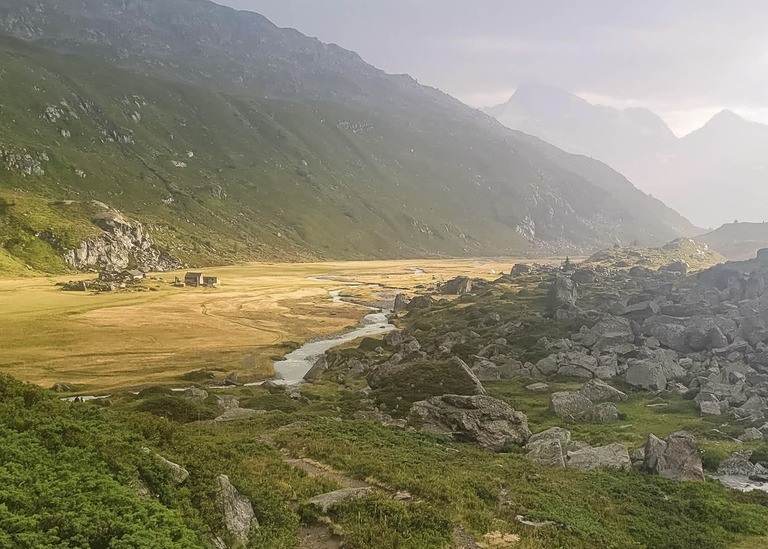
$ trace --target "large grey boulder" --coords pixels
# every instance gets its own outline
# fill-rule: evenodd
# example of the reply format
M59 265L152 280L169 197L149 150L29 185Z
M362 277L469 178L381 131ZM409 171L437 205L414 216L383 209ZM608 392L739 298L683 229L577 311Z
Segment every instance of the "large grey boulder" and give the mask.
M597 282L599 280L599 276L595 269L591 267L578 268L580 269L575 270L571 276L571 280L578 284L589 284Z
M527 456L534 461L542 465L550 467L565 467L565 450L561 441L552 439L554 440L541 440L533 444L529 443L526 447L528 451Z
M218 509L221 513L223 517L225 526L238 540L245 541L248 539L251 529L259 526L249 499L243 495L232 485L228 476L222 474L216 478L218 486L215 502Z
M632 320L639 323L643 323L648 318L659 314L660 309L657 303L653 301L643 301L629 305L622 310L621 316L629 320Z
M319 380L324 372L328 369L328 364L326 356L323 355L318 358L310 369L306 373L303 378L307 382L313 383Z
M768 469L759 464L753 463L749 460L752 454L751 450L743 452L736 452L729 458L721 462L718 467L717 472L720 475L743 476L747 477L752 476L758 476L765 477L768 473Z
M562 391L564 392L555 392L550 395L549 409L559 417L578 417L591 407L593 403L586 397L579 393Z
M659 391L665 389L667 384L667 379L664 373L662 365L655 361L647 360L639 360L633 359L628 362L628 367L625 375L625 379L628 384L650 390Z
M553 467L565 467L565 456L571 442L571 432L561 427L553 427L544 431L535 434L531 436L526 447L528 457L542 465Z
M183 391L182 396L187 399L195 401L202 401L206 400L208 396L208 392L202 389L194 387L190 387Z
M594 357L585 353L575 352L569 352L560 363L558 374L564 376L588 379L595 377L599 366L598 360Z
M234 409L239 409L239 397L235 395L223 394L221 395L216 395L216 404L218 409L220 413L224 413Z
M549 356L541 359L536 363L535 368L536 371L543 376L548 376L553 375L557 373L560 366L559 363L557 354L553 354Z
M578 293L576 285L570 278L558 275L552 288L552 297L555 308L575 306L578 297Z
M451 435L457 441L472 442L490 450L499 451L508 443L524 445L531 436L526 415L515 410L503 401L487 396L445 395L414 403L411 408L408 423L426 432Z
M626 470L631 469L631 463L627 447L622 444L615 443L605 446L585 449L568 452L566 458L566 466L584 471L588 471L600 468Z
M626 401L628 397L625 393L598 379L590 379L579 389L579 393L590 399L593 403L609 401L614 402Z
M691 350L686 341L686 327L682 319L662 315L658 315L647 318L643 324L643 332L648 336L655 337L662 345L666 347L682 353L690 352Z
M405 294L399 293L395 298L393 308L393 312L398 313L407 310L410 300Z
M571 442L571 433L569 430L556 426L532 435L528 442L528 447L538 442L543 441L557 440L563 443L564 446Z
M598 424L611 423L619 420L619 411L615 404L610 402L603 402L605 403L596 404L589 407L579 416L580 420L585 422Z
M512 267L510 271L510 275L515 276L513 275L527 274L532 271L532 266L528 264L521 263L517 263Z
M402 345L403 339L403 333L398 330L392 330L385 335L383 339L386 345L394 349L398 349Z
M428 296L418 296L413 298L406 306L406 311L422 310L429 309L433 306L434 301L432 297L427 295Z
M350 488L342 489L330 492L313 497L308 500L309 503L318 506L323 513L327 512L333 506L345 501L359 499L364 497L372 492L372 487L361 487L357 488Z
M704 480L702 461L694 438L691 434L682 431L671 434L666 440L662 440L652 434L648 437L645 448L644 468L650 472L669 479L680 481L700 481Z
M635 336L632 330L630 321L626 318L606 315L590 329L579 334L582 344L592 349L594 354L615 353L621 355L631 352L634 348L634 344Z
M472 280L469 278L464 276L460 276L446 282L441 289L442 293L450 295L464 295L472 291Z
M751 441L762 440L764 437L763 433L759 430L753 427L748 427L743 434L738 437L739 440L743 442L747 442Z
M721 403L715 397L714 400L702 400L698 402L701 415L703 416L710 415L722 415Z
M501 379L503 374L501 368L497 364L486 358L477 358L474 362L471 368L472 371L481 382Z

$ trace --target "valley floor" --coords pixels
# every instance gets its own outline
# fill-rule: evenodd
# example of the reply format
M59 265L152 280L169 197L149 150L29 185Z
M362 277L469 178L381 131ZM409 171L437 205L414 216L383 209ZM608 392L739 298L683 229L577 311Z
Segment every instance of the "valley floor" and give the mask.
M515 259L487 259L340 262L305 264L252 264L204 269L222 280L220 288L212 289L172 287L175 275L183 278L184 272L158 274L144 281L141 292L88 293L62 291L55 283L70 281L72 277L44 277L0 280L0 321L1 343L0 370L17 378L47 387L59 382L71 383L80 391L104 392L118 388L185 381L184 375L204 368L220 379L236 371L241 380L259 380L273 375L272 358L289 352L306 341L340 332L357 324L367 310L355 305L331 300L328 292L335 289L360 301L377 301L376 292L427 286L439 278L448 279L460 274L493 279L499 271L508 271Z

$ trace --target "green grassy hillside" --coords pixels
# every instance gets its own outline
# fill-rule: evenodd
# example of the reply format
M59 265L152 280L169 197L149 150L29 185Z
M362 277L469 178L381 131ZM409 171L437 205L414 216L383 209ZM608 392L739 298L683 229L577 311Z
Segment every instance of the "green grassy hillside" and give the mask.
M506 129L484 115L406 77L385 75L345 50L276 27L256 14L239 13L204 2L116 2L112 0L72 0L34 10L28 2L0 0L0 29L36 43L0 38L0 169L3 206L14 221L0 226L3 247L21 262L45 272L65 268L54 259L80 235L94 231L85 212L94 199L146 224L158 245L188 263L218 263L244 259L355 258L518 254L522 252L589 251L618 242L660 243L694 230L688 221L641 192L617 173L590 159L568 155L536 139ZM62 215L43 230L16 205L21 195L43 199L43 206Z

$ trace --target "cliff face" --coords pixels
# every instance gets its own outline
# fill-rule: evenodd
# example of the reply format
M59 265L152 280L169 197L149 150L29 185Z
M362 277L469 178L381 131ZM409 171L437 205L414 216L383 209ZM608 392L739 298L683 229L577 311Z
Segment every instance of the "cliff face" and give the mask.
M76 248L69 250L64 254L64 259L68 265L80 270L94 269L113 271L135 268L147 271L165 271L181 268L182 264L178 259L157 249L153 240L140 223L126 221L120 213L111 210L98 213L93 221L104 233L84 241Z

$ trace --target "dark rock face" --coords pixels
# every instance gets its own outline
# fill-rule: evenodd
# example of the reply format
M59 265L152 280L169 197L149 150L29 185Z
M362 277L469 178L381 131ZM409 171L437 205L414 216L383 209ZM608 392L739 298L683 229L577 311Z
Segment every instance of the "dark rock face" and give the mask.
M555 281L552 291L552 295L553 303L556 308L575 306L577 301L578 295L576 284L570 278L563 276L558 276Z
M429 309L433 306L434 301L432 297L427 295L428 296L419 296L412 299L406 306L406 311Z
M410 303L410 299L404 294L398 294L395 298L393 308L393 312L398 313L407 310L408 304Z
M322 375L328 367L327 359L325 355L324 355L319 358L303 377L304 380L311 383L319 380Z
M120 271L133 266L145 271L165 271L178 269L182 267L181 261L157 249L152 238L138 222L129 223L117 211L109 210L97 214L93 221L103 232L101 235L84 241L76 248L68 251L64 254L65 261L74 268L81 270L92 268L108 271Z
M441 289L443 294L454 295L464 295L472 291L473 282L469 277L460 276L448 281L447 281Z
M571 276L571 280L578 284L589 284L597 282L599 280L599 276L597 272L591 267L577 269Z
M702 462L693 436L683 431L670 435L666 440L662 440L651 434L648 439L645 448L644 468L650 472L669 479L681 481L704 481Z
M531 265L518 263L513 266L509 274L513 276L521 274L526 274L532 271Z
M524 445L531 435L525 414L518 412L502 401L486 396L443 395L414 403L410 411L409 422L423 431L440 434L447 434L459 441L472 442L494 451L499 451L508 443Z

